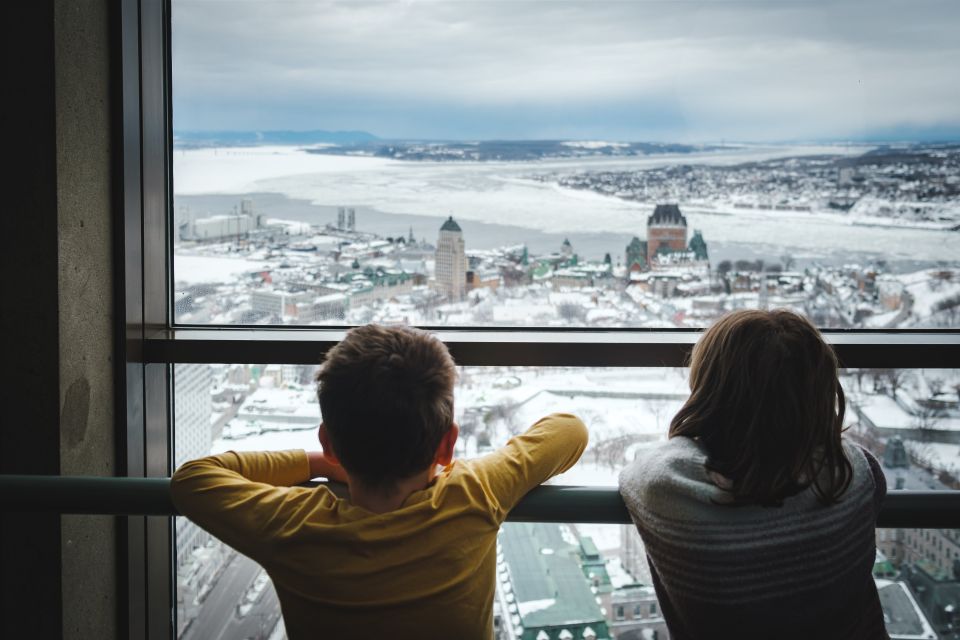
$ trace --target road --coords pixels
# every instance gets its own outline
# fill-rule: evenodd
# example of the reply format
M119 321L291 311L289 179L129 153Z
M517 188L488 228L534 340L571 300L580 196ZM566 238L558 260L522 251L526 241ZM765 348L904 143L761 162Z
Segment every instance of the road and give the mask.
M198 615L185 630L180 640L232 640L246 638L267 638L280 616L280 605L271 583L249 613L242 618L238 618L237 607L246 591L262 569L246 556L236 553L232 557L202 604Z

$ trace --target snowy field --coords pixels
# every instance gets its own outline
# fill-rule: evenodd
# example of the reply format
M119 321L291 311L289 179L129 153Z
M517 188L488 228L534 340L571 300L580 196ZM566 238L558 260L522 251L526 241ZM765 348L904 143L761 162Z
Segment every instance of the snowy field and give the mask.
M778 157L830 153L861 153L866 149L819 146L778 147L748 147L732 151L620 158L557 159L534 162L408 162L379 158L311 154L298 147L267 147L178 150L174 152L174 186L176 195L229 194L272 192L326 206L368 206L383 212L446 217L563 233L585 231L640 234L651 206L529 179L531 175L554 171L631 170L683 163L726 165ZM691 228L701 229L709 242L742 242L771 247L771 255L787 249L799 255L830 255L842 252L875 252L889 257L955 261L960 253L960 234L923 229L882 226L883 220L828 214L750 211L718 206L683 206ZM504 238L504 245L517 239Z

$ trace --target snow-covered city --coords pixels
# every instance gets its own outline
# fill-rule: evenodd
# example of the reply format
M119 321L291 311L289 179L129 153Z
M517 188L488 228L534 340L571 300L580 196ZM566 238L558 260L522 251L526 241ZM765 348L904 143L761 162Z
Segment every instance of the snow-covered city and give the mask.
M689 149L681 153L620 156L597 141L586 146L582 155L486 162L447 158L448 148L399 155L298 147L181 148L175 227L174 276L176 321L185 324L345 326L367 323L455 326L646 328L701 328L731 309L789 307L828 329L949 329L960 325L960 147L939 145L893 147ZM605 369L461 367L456 397L460 458L482 455L552 411L574 412L588 424L592 441L580 462L553 483L611 487L638 449L665 439L669 422L688 394L685 369ZM667 637L639 539L630 526L507 524L501 537L501 582L497 598L497 632L510 639L564 618L565 610L582 606L589 622L576 629L600 637ZM175 370L177 463L214 451L317 447L319 413L311 365L178 365ZM846 370L847 436L879 454L891 489L960 489L960 370ZM283 638L277 598L256 566L181 519L178 529L178 621L180 637L201 638L215 632ZM876 577L892 637L945 638L955 621L939 604L954 587L960 540L954 531L879 530ZM535 539L564 553L544 560L541 571L583 570L583 590L542 599L516 585L510 558Z
M709 165L577 174L558 179L570 187L556 196L585 209L579 191L603 192L601 209L629 200L634 232L618 245L580 247L576 230L558 238L554 248L532 249L513 229L496 244L486 237L478 248L459 212L436 218L432 231L378 221L396 234L371 229L361 208L319 201L298 211L298 220L275 216L252 196L220 197L222 211L195 211L186 204L178 208L175 263L176 317L181 323L339 325L372 322L459 326L702 327L729 309L792 307L826 328L930 328L958 326L960 301L960 202L957 167L960 150L935 148L879 155L811 157L728 166ZM768 237L765 242L737 241L738 229L757 228L757 215L773 226L827 227L849 251L818 245L819 255L795 237ZM896 252L870 253L862 248L861 236L877 236L900 247ZM302 149L279 152L285 161L312 160ZM215 156L191 160L193 168L216 166ZM226 150L254 163L261 156ZM881 157L880 164L863 164L864 157ZM373 174L393 181L401 178L375 170ZM431 163L448 176L446 163ZM716 229L720 217L727 231ZM920 159L904 164L903 156ZM900 175L909 167L909 181Z
M618 473L640 448L665 439L669 422L688 394L685 369L606 369L461 367L456 392L457 419L462 434L458 448L459 457L475 457L500 445L544 415L558 411L575 413L588 424L592 441L577 466L550 482L564 485L616 486ZM316 367L297 365L177 365L174 375L179 402L177 411L178 461L208 451L316 448L319 412L313 379ZM879 454L891 488L954 490L960 488L960 370L857 370L844 372L842 380L847 390L847 436ZM959 539L953 530L882 530L878 532L878 582L885 605L904 607L902 628L943 629L949 622L928 597L918 604L907 586L950 585ZM606 587L595 591L599 610L610 629L654 629L665 634L662 617L646 612L655 601L641 545L631 526L578 524L567 525L578 559L589 549L603 567ZM218 624L217 610L200 607L212 589L226 590L228 581L217 586L221 574L210 568L227 564L243 575L244 560L199 532L200 539L180 569L184 637L201 637L206 624ZM270 591L238 611L237 625L279 621L275 598ZM646 615L628 620L618 607L640 606ZM252 605L262 618L248 617Z

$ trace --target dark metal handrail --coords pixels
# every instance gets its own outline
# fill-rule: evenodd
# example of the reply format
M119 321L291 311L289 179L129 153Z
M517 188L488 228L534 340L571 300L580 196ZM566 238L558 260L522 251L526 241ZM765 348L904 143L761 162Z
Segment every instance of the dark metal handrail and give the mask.
M700 330L678 329L674 330L570 328L502 328L437 328L435 334L447 345L457 364L479 366L683 367L687 365L690 351L700 334ZM144 362L163 363L252 363L261 362L316 365L327 351L345 336L345 328L295 327L194 327L155 331L141 344ZM922 331L824 330L824 336L836 352L843 367L870 368L954 368L960 359L960 334L954 331L928 330Z
M169 478L128 478L64 476L0 475L0 512L52 512L66 514L81 514L173 516L179 514L171 501ZM617 524L630 523L629 515L616 489L611 487L549 486L534 488L511 512L507 520L518 521L601 523ZM891 528L960 528L960 492L944 491L899 491L889 491L878 519L877 526ZM344 485L331 484L335 492L343 493Z

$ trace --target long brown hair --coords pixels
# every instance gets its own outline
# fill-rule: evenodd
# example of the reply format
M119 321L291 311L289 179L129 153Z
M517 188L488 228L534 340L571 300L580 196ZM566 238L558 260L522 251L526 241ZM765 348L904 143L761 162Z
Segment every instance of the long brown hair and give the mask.
M776 505L810 485L823 504L835 503L851 482L852 468L840 443L846 401L837 376L838 363L834 352L811 323L798 314L784 310L765 311L747 310L727 314L706 330L692 350L690 365L691 395L670 423L669 437L685 436L698 439L708 453L707 468L731 480L732 504Z

